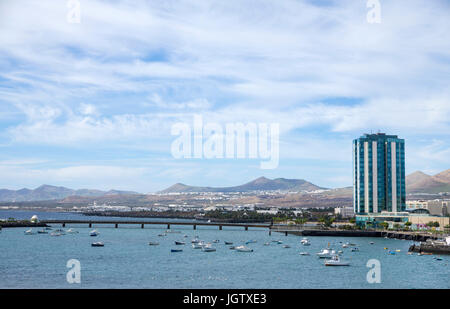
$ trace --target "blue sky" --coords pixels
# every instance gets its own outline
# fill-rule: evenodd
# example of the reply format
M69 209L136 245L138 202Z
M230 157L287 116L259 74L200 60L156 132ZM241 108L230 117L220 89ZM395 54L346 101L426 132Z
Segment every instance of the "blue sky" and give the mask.
M432 174L450 168L450 5L448 1L410 1L380 0L382 21L379 25L366 22L366 1L247 0L213 1L80 1L81 24L67 23L67 1L0 1L0 188L36 187L44 183L77 188L120 189L153 192L178 182L196 185L224 186L241 184L260 176L306 179L321 186L338 187L351 185L351 141L364 133L382 131L406 139L406 173L420 170ZM174 159L169 149L175 137L170 134L171 125L181 121L191 123L194 114L223 125L235 122L280 123L280 161L277 169L261 171L258 159Z

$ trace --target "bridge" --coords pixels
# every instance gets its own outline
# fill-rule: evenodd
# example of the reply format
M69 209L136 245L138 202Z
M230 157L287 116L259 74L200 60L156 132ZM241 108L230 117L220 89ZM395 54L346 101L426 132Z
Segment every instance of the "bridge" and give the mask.
M264 224L234 223L212 222L191 222L169 221L136 221L114 220L41 220L40 223L49 225L56 224L61 224L63 228L68 224L87 224L91 229L93 225L102 225L106 224L113 225L117 228L121 225L140 225L143 230L145 225L166 225L168 230L173 226L193 226L193 229L196 230L198 226L217 226L221 231L223 227L243 227L246 231L250 228L269 228L269 233L272 226L271 224Z

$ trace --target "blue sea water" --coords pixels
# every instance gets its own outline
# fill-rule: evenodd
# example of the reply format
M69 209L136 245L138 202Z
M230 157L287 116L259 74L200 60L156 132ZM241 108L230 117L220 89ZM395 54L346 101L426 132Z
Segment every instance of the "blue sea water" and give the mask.
M139 227L122 225L118 229L105 225L94 226L101 234L97 237L90 237L89 233L93 228L73 225L65 227L76 229L80 233L54 237L47 234L24 235L25 228L4 228L0 234L0 288L214 288L375 288L450 288L450 256L442 256L442 261L435 260L435 256L406 255L411 241L378 238L310 237L311 246L300 245L301 237L274 233L270 236L266 229L225 228L220 232L217 227L199 227L194 231L191 226L173 226L172 230L181 233L169 233L164 237L156 236L167 230L165 225L146 226L144 230ZM325 267L323 261L314 254L329 245L338 250L344 250L343 259L351 263L350 267ZM69 259L78 259L81 264L81 284L69 284L65 278L69 269L66 265ZM368 283L366 277L369 269L366 265L369 259L378 259L381 264L381 283ZM191 247L190 241L195 236L209 242L218 239L221 243L213 244L217 252L205 252ZM58 213L38 213L40 219L88 219L78 214ZM230 250L223 241L232 241L236 246L250 240L257 240L249 245L255 252L245 253ZM0 211L0 218L30 218L34 213L22 211ZM346 242L356 243L361 251L355 252L341 248L341 244ZM90 247L93 241L103 241L106 247ZM292 248L286 248L270 241L279 239ZM174 240L182 240L187 243L183 246L175 246ZM160 246L149 246L148 241L158 241ZM389 250L402 250L394 255L387 254ZM174 248L182 248L183 252L171 253ZM299 252L309 252L311 256L300 256ZM96 219L112 219L104 217L96 217ZM264 242L272 242L267 247ZM183 238L184 233L190 237Z

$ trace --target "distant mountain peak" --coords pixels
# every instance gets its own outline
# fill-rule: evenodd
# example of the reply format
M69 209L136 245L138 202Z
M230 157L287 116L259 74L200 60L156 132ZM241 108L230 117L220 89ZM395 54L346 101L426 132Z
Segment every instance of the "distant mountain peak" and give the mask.
M160 193L205 192L239 192L262 191L312 191L324 188L315 185L303 179L283 179L285 178L270 179L262 176L242 185L229 187L197 187L178 183L173 185L166 189L159 192Z

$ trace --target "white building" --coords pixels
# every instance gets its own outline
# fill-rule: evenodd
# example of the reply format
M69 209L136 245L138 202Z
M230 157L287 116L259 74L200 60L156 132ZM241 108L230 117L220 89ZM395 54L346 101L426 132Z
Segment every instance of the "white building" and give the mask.
M339 215L344 218L354 217L355 215L353 207L349 206L345 206L341 207L336 207L334 210L335 215Z

